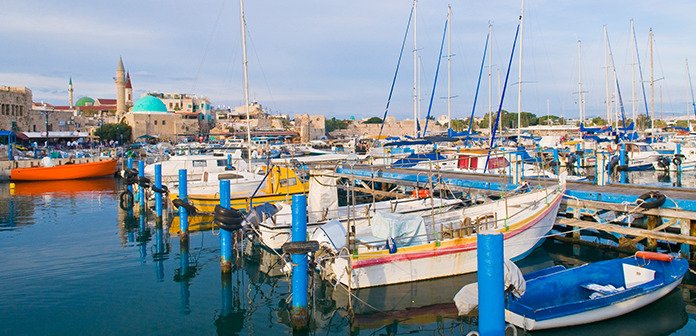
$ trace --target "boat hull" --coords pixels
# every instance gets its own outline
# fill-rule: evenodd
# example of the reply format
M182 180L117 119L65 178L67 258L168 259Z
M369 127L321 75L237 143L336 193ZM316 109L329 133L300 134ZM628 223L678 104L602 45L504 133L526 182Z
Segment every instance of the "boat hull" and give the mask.
M681 283L683 276L676 281L666 286L660 288L647 294L635 297L603 307L582 312L576 314L539 321L519 315L506 309L505 316L506 321L526 330L538 330L556 328L578 325L602 321L626 314L643 307L658 300L668 294Z
M117 160L106 160L104 161L99 161L75 164L67 164L50 167L16 168L11 170L11 175L10 179L14 181L38 181L61 180L68 180L90 178L115 174Z
M351 288L355 289L424 280L468 273L477 271L477 262L476 235L466 238L457 238L454 244L447 246L440 246L435 242L414 249L406 248L396 253L374 258L351 260L347 258L336 258L332 265L336 280ZM508 227L502 226L496 229L504 235L504 251L505 258L513 260L519 259L528 254L551 229L554 223L562 197L562 192L558 192L554 197L549 197L549 203L541 202L528 220L513 224ZM351 277L347 276L347 270L351 270Z

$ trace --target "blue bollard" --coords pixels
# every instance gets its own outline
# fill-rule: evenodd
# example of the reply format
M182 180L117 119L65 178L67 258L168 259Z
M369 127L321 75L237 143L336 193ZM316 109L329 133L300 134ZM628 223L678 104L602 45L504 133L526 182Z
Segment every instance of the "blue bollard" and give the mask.
M156 254L152 257L155 261L156 265L156 276L157 282L164 282L164 252L165 254L164 241L163 228L162 217L158 217L156 220L156 235L155 233Z
M133 169L133 158L129 157L127 160L127 168L132 169ZM132 185L129 185L128 188L128 190L132 193L134 191Z
M219 234L220 238L221 254L220 258L221 268L222 272L228 272L231 270L232 250L232 241L231 232L221 229ZM230 201L231 203L230 194L230 180L220 180L220 206L227 209L231 208Z
M559 171L559 153L558 148L554 148L553 151L553 157L555 164L556 162L555 169L555 174L558 175Z
M628 163L626 152L626 147L625 143L623 143L620 150L620 165L627 165ZM621 175L621 183L626 183L626 172L622 170Z
M146 222L146 215L145 211L141 211L139 217L139 239L138 237L139 243L139 250L141 259L141 264L145 264L145 260L147 256L147 248L146 227L147 229Z
M681 143L677 143L676 154L681 154ZM678 165L677 166L677 172L680 173L681 173L682 169L682 165L680 164Z
M186 202L188 201L187 192L187 169L179 169L179 198ZM188 212L184 207L180 206L179 208L180 226L180 231L182 235L188 234Z
M306 327L308 321L307 317L308 275L308 263L306 254L302 255L292 254L292 261L293 265L292 274L292 304L293 328L301 329ZM302 195L295 194L292 197L292 242L306 241L307 235L307 196L303 194Z
M232 169L232 155L228 154L227 157L227 167L228 169Z
M478 270L477 274L478 286L479 316L479 331L480 335L505 335L505 319L504 306L505 302L504 291L504 277L503 236L499 231L487 230L477 234L477 262Z
M158 218L161 218L163 214L162 213L163 209L162 208L162 194L158 192L155 192L156 213ZM162 187L162 183L161 164L156 164L155 167L155 187L159 189L163 188Z
M145 191L143 187L139 185L139 198L140 206L142 207L146 206L145 199ZM140 177L144 177L144 170L145 162L143 161L139 161L138 164L138 176Z

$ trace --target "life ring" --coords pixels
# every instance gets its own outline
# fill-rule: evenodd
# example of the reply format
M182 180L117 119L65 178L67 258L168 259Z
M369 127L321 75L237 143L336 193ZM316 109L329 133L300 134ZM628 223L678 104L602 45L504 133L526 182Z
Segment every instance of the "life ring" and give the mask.
M666 196L657 191L650 191L639 196L637 201L643 201L638 205L645 209L650 209L657 208L663 205L666 200Z
M172 201L172 203L177 209L180 207L184 207L182 208L186 209L189 214L193 215L197 213L197 209L191 204L180 199L176 199Z
M309 252L316 252L320 246L318 241L310 240L312 241L302 241L288 242L282 245L282 249L284 253L293 254L305 254Z
M682 163L682 159L680 157L676 156L672 159L672 163L676 166L680 166Z
M674 257L671 255L661 253L644 251L640 251L636 252L635 257L640 257L644 259L651 260L657 260L662 261L669 262L673 261Z
M131 191L127 190L125 190L120 194L119 199L120 197L119 205L121 209L125 210L129 210L133 208L134 204L134 197Z

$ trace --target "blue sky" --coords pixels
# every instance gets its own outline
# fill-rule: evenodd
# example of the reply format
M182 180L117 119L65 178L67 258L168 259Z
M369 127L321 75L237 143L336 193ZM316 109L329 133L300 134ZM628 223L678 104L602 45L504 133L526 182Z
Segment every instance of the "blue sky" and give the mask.
M0 14L0 38L4 47L0 55L0 85L27 86L34 91L34 100L67 106L67 82L72 77L77 97L115 98L114 78L119 55L131 75L135 98L148 91L191 93L210 97L213 104L239 106L243 101L243 75L238 1L137 1L103 2L29 0L5 3ZM412 1L245 1L245 11L248 30L249 85L251 97L274 112L321 114L337 118L381 116L384 112ZM691 59L696 68L695 24L696 2L678 0L665 3L654 1L552 1L526 0L522 68L522 110L544 115L548 104L551 114L578 117L578 40L582 40L582 75L587 115L606 115L603 27L606 23L627 115L631 115L631 51L630 18L634 21L645 81L650 79L648 30L654 28L653 60L656 115L686 115L687 93L685 59ZM489 21L493 24L493 101L497 102L497 68L504 78L520 10L520 1L452 2L452 96L452 117L463 118L470 115ZM423 113L428 109L448 2L435 0L418 3L418 52L421 57ZM412 118L413 36L410 31L389 112L398 119ZM433 116L447 114L445 100L439 98L447 95L447 64L443 59L433 103ZM488 81L484 72L476 115L486 113L488 102ZM517 85L509 85L503 108L513 112L517 110ZM519 55L516 51L509 83L517 83ZM647 96L650 101L650 86L646 83ZM637 111L646 109L640 100ZM637 97L642 97L639 85Z

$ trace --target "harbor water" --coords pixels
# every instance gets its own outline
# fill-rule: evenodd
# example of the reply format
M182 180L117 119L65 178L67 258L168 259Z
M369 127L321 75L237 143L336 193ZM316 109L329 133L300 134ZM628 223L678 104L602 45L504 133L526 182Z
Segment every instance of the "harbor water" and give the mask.
M281 272L282 265L278 256L244 240L239 243L233 254L232 272L222 276L220 269L220 240L211 224L191 222L190 240L182 246L175 226L167 219L159 224L153 211L141 210L137 205L131 212L119 208L119 193L126 188L117 178L35 183L0 184L0 333L6 335L269 335L287 334L336 335L462 335L478 329L476 310L467 316L458 316L452 298L462 286L476 280L476 274L471 274L435 280L365 289L355 292L351 311L346 290L321 281L317 276L311 284L315 296L310 296L310 326L302 332L293 332L290 313L290 279ZM654 304L619 318L589 325L526 334L536 335L696 335L696 276L687 272L684 282L674 291ZM560 264L572 267L591 262L625 256L611 251L548 240L518 264L524 273Z

